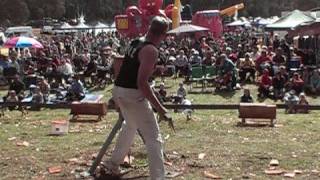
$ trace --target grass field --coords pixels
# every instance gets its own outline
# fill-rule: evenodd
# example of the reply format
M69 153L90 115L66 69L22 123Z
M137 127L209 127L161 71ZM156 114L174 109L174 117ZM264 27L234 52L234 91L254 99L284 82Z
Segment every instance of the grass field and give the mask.
M239 121L237 110L220 110L218 111L194 111L191 121L187 122L184 114L173 114L177 133L174 134L165 123L161 124L162 135L165 139L165 151L172 164L165 167L170 171L180 172L183 174L173 179L206 179L203 172L207 171L224 179L283 179L284 175L271 176L264 173L272 159L276 159L280 162L278 168L290 173L299 169L302 174L296 174L294 179L320 179L320 120L320 112L313 111L309 114L297 114L291 115L285 114L283 110L278 110L276 127L241 127L236 125ZM44 110L40 112L29 112L26 118L22 118L19 112L6 112L6 116L0 119L0 179L75 179L83 171L89 168L93 155L98 151L117 118L117 114L111 112L100 123L71 123L69 135L62 136L49 136L52 120L69 119L69 110ZM148 174L146 155L143 144L138 135L131 151L135 159L133 163L133 170L124 177L131 177L144 176ZM238 103L241 92L237 90L235 94L189 94L187 98L192 100L194 104L217 104ZM48 173L48 167L61 166L62 172L54 174ZM173 86L168 92L175 92L176 84L173 80L167 83ZM110 97L110 86L105 90L100 92ZM319 99L309 98L312 104L319 104ZM253 95L257 95L255 86L249 86ZM18 147L17 143L25 141L29 143ZM206 153L203 159L198 158L199 153ZM113 145L108 151L106 158L110 155ZM267 100L268 104L275 102Z

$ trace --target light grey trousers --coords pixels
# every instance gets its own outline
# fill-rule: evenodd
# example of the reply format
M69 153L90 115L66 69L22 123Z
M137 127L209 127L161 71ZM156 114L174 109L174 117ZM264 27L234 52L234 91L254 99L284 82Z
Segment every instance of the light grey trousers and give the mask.
M133 142L135 135L138 129L145 142L146 147L148 155L149 164L150 176L152 180L161 180L165 179L165 173L163 161L163 157L162 140L157 121L154 114L151 106L147 99L146 100L139 90L133 89L124 88L115 86L113 90L113 98L120 108L122 114L125 120L120 133L114 150L112 154L111 161L113 164L117 165L121 164L125 156L128 152Z

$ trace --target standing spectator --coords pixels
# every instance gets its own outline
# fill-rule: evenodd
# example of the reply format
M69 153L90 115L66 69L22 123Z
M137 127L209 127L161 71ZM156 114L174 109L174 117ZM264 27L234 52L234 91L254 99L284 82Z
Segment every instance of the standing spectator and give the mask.
M273 49L275 50L280 47L280 42L279 35L277 34L274 35L273 44Z
M319 94L320 92L320 79L319 70L317 69L315 70L314 70L310 78L310 88L311 92L315 94Z

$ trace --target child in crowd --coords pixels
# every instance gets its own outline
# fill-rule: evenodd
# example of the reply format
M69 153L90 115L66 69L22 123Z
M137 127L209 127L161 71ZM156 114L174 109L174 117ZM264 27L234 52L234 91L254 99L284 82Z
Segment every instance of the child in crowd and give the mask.
M243 103L253 103L253 99L250 93L250 90L246 88L243 90L244 95L243 93L243 97L242 95L241 98L240 102Z
M286 111L286 113L296 113L297 111L295 107L294 106L298 104L299 100L299 97L297 96L295 91L294 90L290 90L290 91L286 93L284 97L284 101L287 106Z
M15 91L13 90L11 90L11 92L10 90L6 99L6 102L16 103L19 102L18 96L17 96ZM8 109L11 111L17 108L14 106L8 106Z
M183 82L179 83L179 87L177 91L177 96L179 96L185 98L187 94L186 88L185 88L183 83L181 83Z
M299 105L303 105L306 107L300 108L298 109L298 113L308 113L309 111L309 103L307 99L305 94L304 93L300 93L299 97L299 101L298 103Z
M33 103L40 104L44 103L44 98L42 93L41 92L40 88L37 86L34 91L34 93L32 97L32 101Z
M167 100L167 90L166 92L164 83L160 83L159 89L160 88L158 92L159 96L159 100L162 102L166 102Z

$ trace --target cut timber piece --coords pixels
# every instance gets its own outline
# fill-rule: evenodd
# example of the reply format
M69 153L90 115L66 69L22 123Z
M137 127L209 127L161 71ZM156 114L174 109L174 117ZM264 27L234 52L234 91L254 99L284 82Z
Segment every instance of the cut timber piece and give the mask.
M271 126L274 126L274 121L276 118L276 105L271 105L252 103L240 103L239 110L239 118L243 119L242 120L243 125L244 124L246 123L246 119L269 119L270 121Z

